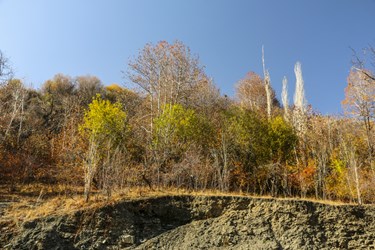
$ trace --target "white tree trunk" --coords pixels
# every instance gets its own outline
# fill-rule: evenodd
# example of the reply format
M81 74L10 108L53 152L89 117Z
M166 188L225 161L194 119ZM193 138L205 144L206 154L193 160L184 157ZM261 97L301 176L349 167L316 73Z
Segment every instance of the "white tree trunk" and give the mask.
M357 201L358 205L362 205L361 191L360 188L360 180L358 172L358 165L356 157L354 151L350 152L351 164L353 168L354 172L354 178L356 189L357 197Z
M302 75L301 63L297 62L294 69L296 77L296 86L294 98L294 103L293 122L294 126L299 134L304 134L306 131L306 106L307 102L305 97L304 84L303 78Z
M269 119L271 118L272 110L272 103L271 88L271 84L269 71L265 68L264 50L264 46L262 46L262 60L264 77L264 81L266 94L267 102L267 114Z
M299 62L297 62L294 69L296 77L296 86L294 98L294 104L296 108L300 110L304 113L306 112L306 106L307 102L305 98L304 83L302 75L301 63Z

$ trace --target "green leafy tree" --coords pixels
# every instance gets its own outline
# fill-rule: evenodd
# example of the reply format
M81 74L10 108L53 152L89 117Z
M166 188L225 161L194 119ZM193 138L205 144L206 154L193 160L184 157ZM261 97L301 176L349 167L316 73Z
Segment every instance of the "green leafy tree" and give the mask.
M294 148L297 146L298 138L293 127L288 123L279 115L268 122L268 144L270 149L269 156L269 183L271 190L271 195L277 195L281 190L284 194L284 195L289 193L288 175L289 175L287 166L293 163L293 156Z
M158 161L162 162L169 161L170 158L174 158L177 160L178 156L185 150L193 140L196 135L195 130L197 122L197 118L195 112L190 109L186 109L182 106L178 104L170 105L172 104L168 104L163 107L163 113L157 117L154 121L155 127L153 138L153 146L158 156Z
M191 171L191 167L188 163L192 160L187 158L191 157L191 151L195 152L195 158L199 158L203 146L207 141L205 138L210 134L208 123L191 109L185 108L179 104L168 104L163 107L162 113L158 117L154 119L154 125L153 146L157 175L161 173L167 173L176 177L173 179L184 178L187 173ZM166 182L170 183L175 181L168 177L170 180ZM158 176L157 184L160 185L160 180ZM179 173L184 176L177 176Z
M249 190L250 189L261 194L268 193L276 195L282 185L285 169L285 165L292 155L293 149L297 142L297 138L291 125L287 123L279 116L269 120L259 116L254 112L238 109L233 111L228 118L230 135L227 140L228 154L230 167L234 175L232 178L233 182L232 185Z
M166 145L172 143L186 143L195 136L195 128L197 124L197 118L194 111L190 109L186 109L178 104L172 105L168 104L164 106L164 111L160 116L155 119L155 134L154 143L159 144L161 143Z
M281 116L277 116L269 122L269 133L270 145L272 157L274 162L281 163L287 161L291 158L293 150L296 145L298 139L292 126L284 120Z

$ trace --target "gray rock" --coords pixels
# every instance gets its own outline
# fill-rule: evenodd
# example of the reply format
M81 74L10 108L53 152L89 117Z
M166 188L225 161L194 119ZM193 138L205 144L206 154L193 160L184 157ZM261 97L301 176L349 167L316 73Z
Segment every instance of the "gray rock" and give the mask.
M62 216L51 216L24 223L21 229L11 235L8 240L0 243L0 248L9 249L349 249L368 249L375 248L375 206L335 206L305 201L234 197L171 196L120 202L97 209L78 211L74 213ZM6 232L1 231L0 235Z
M133 245L135 242L135 237L131 235L124 235L120 237L121 244L122 246L127 245Z

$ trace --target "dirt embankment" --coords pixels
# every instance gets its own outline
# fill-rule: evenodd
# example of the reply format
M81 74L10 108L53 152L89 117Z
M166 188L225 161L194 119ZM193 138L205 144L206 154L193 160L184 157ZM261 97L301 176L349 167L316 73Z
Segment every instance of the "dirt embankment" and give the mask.
M7 242L1 242L0 248L11 249L375 249L375 207L371 206L362 207L345 205L335 206L303 201L235 197L183 196L171 196L122 202L97 209L85 210L62 216L51 216L24 223L19 231Z

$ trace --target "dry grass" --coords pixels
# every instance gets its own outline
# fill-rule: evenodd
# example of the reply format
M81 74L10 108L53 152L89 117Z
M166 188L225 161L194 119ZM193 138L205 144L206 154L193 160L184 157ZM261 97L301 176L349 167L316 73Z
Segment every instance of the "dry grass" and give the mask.
M331 205L348 205L348 203L337 201L318 200L314 199L288 198L275 198L268 196L251 196L243 193L221 192L216 190L194 191L184 189L168 188L170 189L151 190L148 188L136 188L126 189L116 192L109 198L98 192L93 193L89 202L85 203L82 193L82 188L67 189L67 187L57 186L35 185L26 185L19 188L17 192L13 194L3 195L7 192L1 192L0 201L6 197L8 201L11 200L15 201L6 209L4 214L0 220L0 222L14 225L18 228L24 221L29 221L34 219L51 215L61 215L84 209L98 208L109 204L113 204L122 200L132 200L136 199L166 196L179 196L183 195L202 196L224 196L247 197L261 199L298 200L308 201Z
M144 198L179 195L184 195L193 194L181 189L155 190L151 190L147 188L136 188L126 189L113 193L110 198L99 192L93 192L90 201L86 203L84 200L82 193L82 188L77 188L65 191L63 187L57 186L33 185L26 185L18 189L16 193L4 195L1 196L3 200L11 201L0 221L13 221L15 225L19 225L25 221L29 221L34 219L51 215L61 215L84 209L98 208L109 204L113 204L122 200L130 200Z

